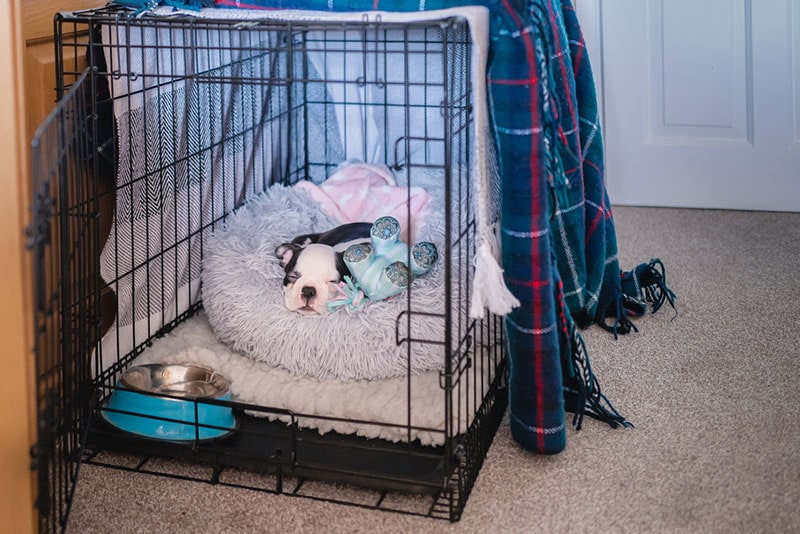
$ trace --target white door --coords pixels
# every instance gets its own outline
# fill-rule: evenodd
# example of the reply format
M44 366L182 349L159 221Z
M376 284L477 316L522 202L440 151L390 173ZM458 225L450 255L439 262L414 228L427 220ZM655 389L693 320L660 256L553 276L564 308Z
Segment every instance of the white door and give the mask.
M577 7L603 100L607 184L612 203L623 205L668 206L791 211L800 211L800 0L577 0Z

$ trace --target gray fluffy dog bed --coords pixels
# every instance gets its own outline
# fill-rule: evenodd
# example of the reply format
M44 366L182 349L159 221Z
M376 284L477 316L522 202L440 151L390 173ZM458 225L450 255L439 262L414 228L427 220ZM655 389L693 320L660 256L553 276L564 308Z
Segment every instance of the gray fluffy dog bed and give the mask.
M217 338L237 352L262 362L313 378L336 378L342 380L387 378L408 374L408 343L396 344L398 316L409 306L405 293L388 301L371 303L359 311L339 310L325 316L305 316L287 310L284 305L282 281L285 274L274 254L276 246L302 234L327 230L337 225L304 192L276 184L242 207L205 244L203 267L203 303L209 321ZM432 195L431 208L424 227L417 232L416 240L434 242L443 256L444 202L443 180L441 176L422 176L415 170L414 184L427 190ZM441 257L431 272L413 280L411 310L444 314L444 262ZM433 343L413 343L410 366L412 373L439 370L444 366L443 346ZM441 343L444 338L444 320L415 316L411 326L413 338ZM405 315L399 322L401 338L408 337ZM398 184L403 184L403 178L398 176Z

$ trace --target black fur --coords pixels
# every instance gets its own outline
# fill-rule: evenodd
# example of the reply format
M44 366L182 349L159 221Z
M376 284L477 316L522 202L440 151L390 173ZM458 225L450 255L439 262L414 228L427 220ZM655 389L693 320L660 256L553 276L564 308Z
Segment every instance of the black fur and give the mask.
M364 222L356 222L341 225L323 233L308 234L296 237L292 240L292 244L303 246L313 243L318 243L332 246L349 241L357 239L369 239L372 224Z
M344 252L338 252L335 254L336 260L336 266L338 273L339 271L340 279L341 280L346 276L350 276L351 274L343 259Z

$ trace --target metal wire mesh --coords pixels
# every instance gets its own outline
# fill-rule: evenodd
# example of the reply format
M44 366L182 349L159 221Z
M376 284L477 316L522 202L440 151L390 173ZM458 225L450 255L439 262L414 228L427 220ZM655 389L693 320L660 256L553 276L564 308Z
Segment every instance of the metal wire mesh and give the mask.
M453 520L460 516L506 404L502 320L489 315L477 321L468 316L476 226L472 208L472 95L470 83L470 35L466 22L458 17L434 22L392 23L369 21L331 23L264 20L246 24L186 17L130 17L113 7L58 16L56 26L59 49L72 48L89 63L88 72L62 59L58 72L61 112L47 124L63 138L52 142L44 132L39 138L33 247L36 252L40 359L54 356L42 369L60 378L42 380L42 395L55 390L65 411L49 416L63 425L54 434L69 436L57 453L74 464L76 451L98 465ZM98 410L116 387L120 373L157 338L201 310L201 269L205 241L231 214L271 186L326 178L342 160L353 157L383 163L412 177L423 170L441 172L445 194L443 315L415 308L413 287L406 295L407 308L397 317L395 337L409 357L423 343L441 348L443 365L439 378L445 422L439 446L423 446L412 438L410 403L406 425L407 440L399 443L335 434L321 435L301 422L326 415L289 413L279 408L223 400L241 419L233 438L176 444L136 438L98 422ZM328 70L328 59L338 55L358 62L359 76L337 75ZM154 457L211 466L210 474L164 467ZM441 321L443 337L431 340L417 333L418 321ZM317 485L314 479L367 488L374 496ZM117 346L111 366L104 362L102 336ZM247 416L254 413L287 417L289 424ZM427 504L400 502L407 493L425 496ZM121 451L142 458L136 462L119 461ZM373 128L373 137L342 134ZM410 374L406 397L413 394ZM362 419L364 425L387 424Z

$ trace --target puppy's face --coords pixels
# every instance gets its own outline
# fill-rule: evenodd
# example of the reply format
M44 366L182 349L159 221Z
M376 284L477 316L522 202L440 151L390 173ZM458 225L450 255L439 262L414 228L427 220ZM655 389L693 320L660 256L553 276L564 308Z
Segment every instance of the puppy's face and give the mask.
M326 305L329 300L336 292L336 286L342 279L341 269L345 268L341 258L341 254L335 251L331 246L315 243L304 246L292 243L284 243L277 248L275 252L286 272L283 282L284 288L284 299L286 307L290 310L306 314L327 314L328 310Z

